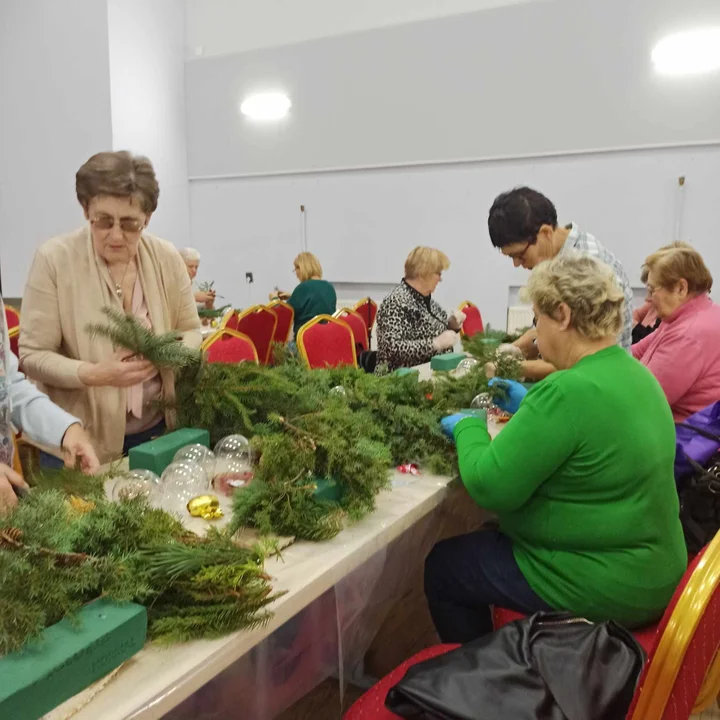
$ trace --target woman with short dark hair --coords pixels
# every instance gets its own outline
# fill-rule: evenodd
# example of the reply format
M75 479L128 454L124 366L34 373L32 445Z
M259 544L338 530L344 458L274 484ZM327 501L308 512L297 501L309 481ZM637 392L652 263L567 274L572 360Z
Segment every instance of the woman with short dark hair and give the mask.
M159 186L150 160L125 152L102 152L91 157L76 173L76 193L88 224L74 232L48 240L36 252L23 297L20 340L21 363L28 376L39 383L55 403L82 421L104 463L165 430L165 418L156 401L173 396L174 379L171 371L158 372L147 360L114 350L109 341L88 335L87 325L107 322L102 310L109 307L134 315L140 323L160 334L176 330L190 346L200 345L200 323L185 264L174 245L145 232L158 203ZM51 458L43 456L44 464L54 464Z

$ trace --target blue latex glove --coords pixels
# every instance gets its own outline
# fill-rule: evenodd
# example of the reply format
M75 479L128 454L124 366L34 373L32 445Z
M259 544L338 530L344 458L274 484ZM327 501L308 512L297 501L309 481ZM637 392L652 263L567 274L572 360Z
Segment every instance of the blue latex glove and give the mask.
M454 440L454 430L456 425L461 421L469 417L475 417L486 420L487 415L485 410L464 410L444 418L440 421L441 430L449 439Z
M497 378L492 378L488 384L490 387L497 386L505 389L505 399L494 399L493 402L503 411L514 415L518 410L521 403L528 391L522 384L516 381Z

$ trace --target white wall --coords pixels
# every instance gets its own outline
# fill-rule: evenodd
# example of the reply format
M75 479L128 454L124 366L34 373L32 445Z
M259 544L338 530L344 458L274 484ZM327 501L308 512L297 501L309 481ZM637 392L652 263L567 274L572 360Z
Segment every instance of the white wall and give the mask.
M235 53L257 48L275 46L373 28L474 11L494 7L538 0L211 0L186 0L188 24L188 52L192 54L213 55Z
M685 220L681 235L694 241L716 273L720 273L717 233L720 226L720 99L717 74L680 81L656 77L649 58L654 42L668 32L712 21L720 23L720 5L714 0L564 0L523 4L231 55L188 60L187 71L188 143L193 244L204 254L201 270L235 306L263 301L272 286L292 287L291 259L301 248L301 205L305 205L308 247L319 255L329 280L361 286L398 281L407 251L420 243L444 249L454 263L437 295L449 307L467 298L477 302L492 325L504 326L509 293L526 276L491 248L486 228L487 212L496 194L519 184L534 185L555 201L562 221L576 220L616 252L639 287L639 268L646 254L675 238L679 175L687 175ZM294 105L287 121L275 126L251 125L238 116L237 102L246 91L273 84L287 88ZM200 27L190 22L199 8L190 0L188 35L192 44ZM215 51L220 51L223 30L215 26ZM245 286L244 273L254 272L255 285ZM219 8L211 1L205 21ZM645 145L670 145L650 150Z
M299 205L306 205L308 247L320 257L328 280L360 283L399 282L406 253L417 244L439 247L449 255L452 265L436 295L445 306L454 306L466 298L475 301L492 325L504 328L509 288L523 283L526 274L492 248L487 232L487 213L496 194L524 182L546 193L556 204L561 222L575 221L594 234L621 258L632 280L638 287L641 262L654 249L675 239L679 175L686 175L684 220L680 236L691 240L705 257L716 277L720 277L720 147L707 147L484 163L191 182L192 239L203 254L201 276L215 281L219 292L237 307L263 301L274 286L293 287L292 260L303 243ZM249 289L243 280L245 272L253 271L256 283Z
M185 57L185 7L179 0L108 0L110 79L112 110L112 147L116 150L127 150L148 156L153 163L160 185L160 201L149 230L182 247L189 244L189 208L185 121L184 61Z
M107 7L97 0L1 0L0 5L0 256L3 291L6 297L21 296L28 270L36 247L51 236L73 229L84 221L74 193L74 173L89 156L100 149L109 148L112 143L108 73Z
M653 70L650 55L655 42L669 31L711 19L720 25L720 2L713 0L570 0L516 5L234 55L190 60L187 67L188 155L190 176L273 173L524 156L605 148L622 148L720 140L720 96L717 74L688 79L659 77ZM241 98L257 89L284 89L294 102L289 117L275 126L259 125L238 114Z

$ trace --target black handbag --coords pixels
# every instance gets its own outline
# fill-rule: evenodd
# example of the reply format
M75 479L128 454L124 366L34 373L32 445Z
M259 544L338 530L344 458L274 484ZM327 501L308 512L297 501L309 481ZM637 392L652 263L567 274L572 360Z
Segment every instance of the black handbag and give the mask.
M387 708L401 717L416 720L619 720L626 717L645 659L644 652L629 632L612 622L597 624L561 613L539 613L528 618L514 622L444 655L433 658L411 667L403 679L389 691L385 703Z
M688 476L684 477L678 481L678 490L680 502L680 518L689 554L696 554L711 541L720 528L720 453L716 453L705 466L686 455L685 459L694 472ZM678 423L679 427L687 428L704 437L720 444L720 436L701 428L685 423Z

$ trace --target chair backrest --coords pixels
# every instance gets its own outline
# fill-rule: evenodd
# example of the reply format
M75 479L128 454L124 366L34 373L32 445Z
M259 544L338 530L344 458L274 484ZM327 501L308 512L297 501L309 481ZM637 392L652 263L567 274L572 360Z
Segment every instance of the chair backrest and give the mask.
M12 332L15 328L19 330L20 320L20 315L17 309L9 305L5 305L5 309L6 321L8 332Z
M226 329L233 330L237 331L238 321L239 312L231 308L222 318L219 324L219 329Z
M268 364L272 348L272 342L278 322L278 317L274 312L265 306L258 305L249 308L238 314L236 330L248 336L256 347L259 359L261 364Z
M347 323L350 327L353 333L355 344L363 351L369 350L368 329L365 320L354 310L347 308L343 308L334 314L334 317Z
M274 300L267 305L271 311L274 312L278 319L277 325L273 339L273 343L286 343L289 339L294 320L294 310L292 306L287 303L280 300Z
M6 323L12 352L17 356L19 356L20 313L13 306L6 305L5 308Z
M633 720L685 720L693 713L702 711L714 701L720 690L720 661L716 655L720 645L720 532L709 545L692 561L678 587L659 625L655 647L651 651L628 715Z
M233 330L225 328L215 333L203 343L202 348L205 352L207 361L211 363L228 363L251 362L258 364L258 354L254 344L248 336Z
M370 335L374 326L378 307L376 302L369 297L367 297L357 302L353 309L361 316L367 327L368 335Z
M471 301L465 301L459 306L459 310L466 314L466 318L461 329L461 334L466 337L471 337L484 331L484 327L480 311Z
M348 324L329 315L318 315L299 329L296 340L299 353L310 369L314 369L347 365L357 367L357 359L353 332Z

